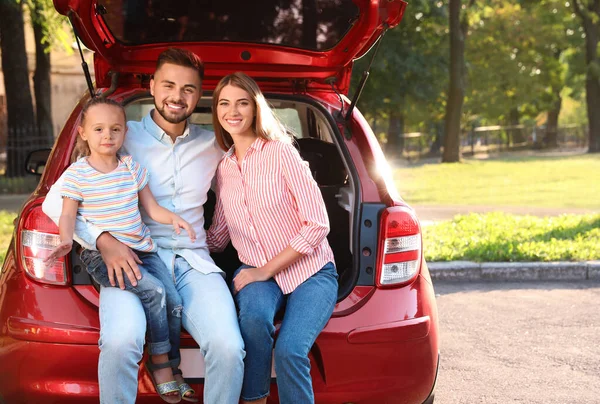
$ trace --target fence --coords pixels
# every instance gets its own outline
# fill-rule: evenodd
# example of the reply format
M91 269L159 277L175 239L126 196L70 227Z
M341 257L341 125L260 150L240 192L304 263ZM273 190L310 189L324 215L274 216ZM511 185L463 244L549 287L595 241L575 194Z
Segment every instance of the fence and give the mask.
M544 147L544 140L546 136L546 128L523 125L515 125L513 126L496 126L476 127L469 130L463 130L461 134L461 151L463 155L525 149L532 149ZM404 134L404 147L402 151L403 157L410 159L417 159L429 154L435 139L435 134L418 132ZM560 126L558 130L557 137L559 148L583 148L588 146L588 129L586 125L578 125L577 124Z
M38 129L32 125L23 125L15 128L5 129L0 128L0 172L8 177L22 177L26 175L25 166L27 157L32 151L51 147L54 141L52 133L46 134L41 133Z

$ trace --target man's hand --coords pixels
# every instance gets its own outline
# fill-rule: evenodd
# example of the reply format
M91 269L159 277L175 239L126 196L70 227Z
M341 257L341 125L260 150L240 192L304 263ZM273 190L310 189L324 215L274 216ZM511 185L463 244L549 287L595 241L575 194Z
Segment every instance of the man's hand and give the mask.
M186 221L182 219L182 218L175 214L173 214L172 223L173 227L178 235L179 235L182 228L186 230L192 242L195 242L196 238L196 234L192 226Z
M272 278L271 271L264 267L259 267L257 268L245 268L241 270L236 276L233 281L234 289L235 293L239 292L242 289L249 284L255 282L265 281Z
M114 238L113 236L106 232L100 235L97 240L96 245L102 256L104 263L106 264L108 277L111 285L116 287L115 277L120 288L125 290L124 274L129 278L130 282L133 286L137 286L137 280L142 277L137 264L142 264L142 262L132 249Z
M47 267L51 267L54 264L55 260L66 255L70 252L72 248L73 240L71 239L62 241L59 245L54 248L48 257L44 259L44 263Z

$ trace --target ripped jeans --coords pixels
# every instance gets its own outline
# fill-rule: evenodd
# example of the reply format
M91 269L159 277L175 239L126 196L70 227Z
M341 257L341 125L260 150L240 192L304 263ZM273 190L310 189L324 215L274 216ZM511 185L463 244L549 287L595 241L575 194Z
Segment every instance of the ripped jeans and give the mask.
M175 286L173 276L156 253L136 252L143 264L138 265L142 275L136 286L132 286L127 276L123 276L126 284L125 289L137 295L141 301L146 317L149 341L149 354L156 355L168 353L169 359L173 368L178 368L180 361L180 355L179 351L181 327L182 300ZM104 287L111 287L107 273L107 268L98 251L84 249L81 254L81 260L86 265L88 273L92 276L97 283ZM114 313L116 317L121 313Z

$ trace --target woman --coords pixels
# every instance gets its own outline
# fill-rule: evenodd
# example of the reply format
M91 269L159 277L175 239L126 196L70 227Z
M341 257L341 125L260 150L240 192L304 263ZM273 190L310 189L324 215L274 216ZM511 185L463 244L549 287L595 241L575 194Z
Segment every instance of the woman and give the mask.
M331 316L337 297L337 275L332 251L326 239L330 227L323 199L306 163L292 145L292 139L274 115L256 83L244 73L239 72L224 77L216 87L213 97L213 122L217 142L226 153L217 170L218 197L213 223L207 234L208 244L212 251L221 251L231 239L243 265L234 274L233 287L234 297L239 310L239 322L246 349L245 372L241 398L244 402L265 403L269 393L274 335L274 316L284 306L285 311L274 351L280 403L313 403L314 399L308 354L318 335Z

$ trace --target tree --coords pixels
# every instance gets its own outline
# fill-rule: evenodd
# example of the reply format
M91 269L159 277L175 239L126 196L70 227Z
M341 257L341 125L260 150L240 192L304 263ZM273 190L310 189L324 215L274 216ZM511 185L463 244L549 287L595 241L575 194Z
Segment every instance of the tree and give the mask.
M465 91L465 60L464 56L465 50L465 42L469 25L469 20L468 13L464 12L461 19L462 0L449 0L449 24L450 46L450 54L449 77L450 81L446 106L445 125L444 150L442 156L442 162L459 162L461 158L460 149L461 117ZM469 0L467 9L471 8L474 4L474 0Z
M404 147L404 134L406 126L415 127L424 126L424 122L434 120L441 104L436 102L439 98L443 84L447 77L447 63L445 55L445 43L443 39L446 17L446 9L441 3L435 4L427 0L411 1L400 25L386 33L370 72L369 79L359 101L359 108L373 121L387 121L387 125L385 150L390 157L402 155ZM370 60L371 53L355 63L351 94Z
M29 79L29 72L25 47L23 12L23 2L19 0L0 0L0 45L2 52L2 65L6 93L8 137L7 142L7 162L6 177L13 177L20 176L23 172L22 165L32 144L32 136L34 132L34 114Z
M53 133L51 96L51 75L50 52L51 47L48 33L49 27L48 8L53 6L46 0L36 0L30 2L29 6L35 41L36 69L33 77L36 113L36 127L41 147L47 146L51 146L54 138Z
M589 153L600 153L600 113L597 112L598 105L600 105L600 62L598 52L598 47L600 31L600 0L572 0L573 8L575 12L581 20L585 33L586 77L586 81L585 85L589 130Z

